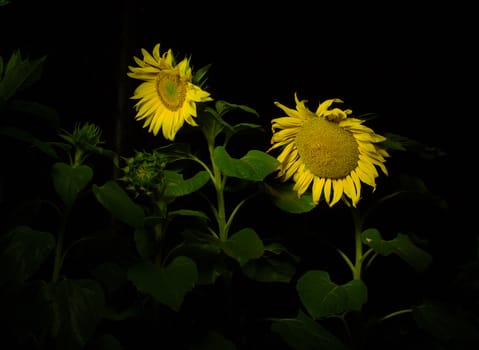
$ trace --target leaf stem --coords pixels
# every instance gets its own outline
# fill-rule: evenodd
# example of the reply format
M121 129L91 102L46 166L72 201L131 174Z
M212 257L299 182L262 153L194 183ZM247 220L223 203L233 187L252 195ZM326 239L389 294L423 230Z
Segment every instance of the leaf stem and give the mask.
M412 308L408 308L408 309L399 310L391 313L384 316L380 319L379 318L379 322L381 322L391 318L399 315L413 312L413 310Z

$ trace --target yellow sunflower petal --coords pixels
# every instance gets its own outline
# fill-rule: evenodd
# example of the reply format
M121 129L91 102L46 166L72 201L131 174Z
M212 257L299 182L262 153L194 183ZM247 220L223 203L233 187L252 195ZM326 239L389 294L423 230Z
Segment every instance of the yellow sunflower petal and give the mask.
M133 58L137 66L129 66L128 77L145 81L136 88L132 98L141 100L135 106L137 112L134 119L140 120L144 119L144 127L149 127L148 131L156 135L162 130L163 136L167 139L173 141L177 133L181 129L185 122L193 126L198 126L193 118L197 116L196 103L212 101L210 94L193 83L189 59L185 58L177 66L171 49L161 55L160 44L155 44L151 54L145 49L140 49L144 59Z
M357 175L356 171L352 171L350 175L353 182L355 186L356 190L356 198L352 198L351 196L352 201L357 203L359 200L361 196L361 181L358 174Z
M375 180L373 176L369 173L365 171L360 167L358 167L355 171L359 177L361 181L367 184L375 189L376 187Z
M299 118L283 117L279 117L281 118L276 118L271 121L274 129L282 129L294 127L300 127L303 123L305 121Z
M282 109L289 117L294 118L300 119L304 119L304 115L300 114L297 110L291 109L285 106L278 102L275 102L275 105Z
M297 191L299 197L303 195L309 187L309 186L313 180L313 174L309 171L304 169L304 166L303 169L297 173L297 177L295 178L296 182L293 188L294 191Z
M324 196L325 200L328 205L330 205L331 194L332 184L332 180L328 178L325 180L324 189L323 187Z
M329 108L335 102L340 103L344 102L340 99L336 98L337 99L329 99L319 104L315 114L319 116L323 116L323 115Z
M343 195L343 179L334 179L332 183L333 191L333 197L331 202L329 205L330 207L337 203L342 197Z
M288 163L287 163L284 169L284 176L287 180L288 179L294 176L294 175L303 164L300 162L296 161L292 161Z
M344 193L347 197L351 199L353 206L355 207L359 199L358 192L356 188L355 184L351 176L352 175L347 175L343 182L343 187Z
M323 188L325 182L325 178L323 178L315 177L313 182L312 191L312 195L313 203L318 204L322 194Z
M306 106L306 100L300 100L295 92L296 109L289 108L279 102L275 102L276 106L283 110L288 116L272 119L272 129L271 146L267 152L277 149L282 149L277 158L280 162L278 177L285 181L292 178L295 183L293 187L299 196L303 195L312 183L312 193L313 201L316 205L324 195L325 202L330 206L334 206L344 195L351 200L353 206L357 205L361 197L362 182L376 189L376 177L379 176L378 168L387 175L385 160L389 155L378 143L383 142L385 138L364 125L364 120L348 117L353 112L349 109L331 108L334 102L342 103L341 99L330 99L319 104L316 114L312 113Z

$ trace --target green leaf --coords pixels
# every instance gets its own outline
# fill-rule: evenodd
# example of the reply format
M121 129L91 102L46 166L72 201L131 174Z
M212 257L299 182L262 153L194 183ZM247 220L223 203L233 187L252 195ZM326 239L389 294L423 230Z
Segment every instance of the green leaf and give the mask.
M227 268L224 263L224 256L221 250L215 242L201 241L203 242L186 242L174 248L175 249L171 253L177 256L180 255L188 256L194 260L196 264L198 272L198 284L205 285L214 283L217 279L220 276L225 272Z
M133 234L133 238L135 242L136 250L143 260L148 260L152 258L155 253L155 246L156 248L155 240L153 236L152 231L144 228L145 227L136 228Z
M205 107L204 110L205 113L201 113L198 115L199 123L201 129L207 140L213 143L215 139L225 128L231 132L233 132L233 127L223 120L221 116L217 112L216 110L210 107Z
M3 248L0 253L0 286L7 284L11 284L16 285L21 284L34 275L42 265L53 249L55 245L55 239L53 235L47 232L34 230L27 226L18 226L9 231L2 239L2 244Z
M132 305L122 309L118 310L117 306L109 306L105 307L105 309L102 313L102 318L105 319L115 321L120 321L132 318L137 317L145 311L141 309L141 306L136 305Z
M175 311L179 311L186 294L193 289L198 279L198 272L195 263L190 258L183 256L177 256L168 266L161 269L150 263L142 263L132 266L128 271L128 278L136 287L141 292L150 295L156 300L168 306Z
M392 240L387 241L382 239L380 232L377 229L371 228L362 232L362 239L364 243L368 245L376 252L384 256L387 256L391 254L396 254L418 271L423 271L428 268L432 261L432 257L429 253L418 247L412 242L408 235L399 233L397 237Z
M65 163L55 163L52 168L52 177L55 190L63 201L68 207L71 207L75 201L78 195L86 186L91 180L93 176L93 171L88 165L71 166Z
M171 218L178 216L184 216L195 217L208 222L209 218L204 212L196 210L181 209L168 212L168 217Z
M101 315L105 306L105 299L101 287L97 282L88 279L72 280L66 279L56 283L45 285L42 289L41 294L49 308L49 316L46 320L51 335L55 340L57 349L64 349L81 350L93 334L101 318Z
M88 347L89 350L123 350L123 348L121 344L118 339L111 334L104 334L95 339L95 340L91 346L92 347Z
M292 185L278 185L274 187L269 185L265 183L265 191L270 197L272 201L277 207L286 212L296 214L305 213L310 211L316 207L312 199L312 196L308 194L304 194L300 197L298 197L298 193L292 189Z
M19 91L30 86L40 78L42 66L47 56L44 56L39 59L34 60L30 62L28 59L22 59L20 51L18 50L13 52L5 68L3 77L0 81L0 100L8 100Z
M367 300L367 286L360 280L353 280L345 284L341 285L334 284L331 280L328 271L307 271L298 281L296 287L301 301L313 319L335 315L339 315L351 311L359 311L363 305Z
M191 159L192 155L191 150L191 145L188 143L175 142L157 148L152 152L158 153L161 157L161 159L168 163L180 160Z
M112 262L106 262L96 267L92 272L92 276L101 283L108 292L113 292L119 289L126 284L127 278L126 271L121 267L117 264Z
M108 181L102 186L93 185L92 190L97 199L105 208L111 212L114 217L134 228L142 228L144 223L144 214L143 209L139 205L132 201L126 192L113 180Z
M208 172L204 171L200 171L192 177L184 181L183 175L174 171L165 170L163 174L164 174L165 184L165 190L163 194L166 197L174 197L172 198L183 196L197 191L203 187L210 179Z
M469 349L478 348L479 344L479 329L477 323L467 312L457 307L443 303L431 302L414 307L413 314L414 318L419 328L438 340L449 344L451 349ZM475 343L475 347L469 347L465 345L470 346Z
M240 132L242 131L246 131L253 130L262 129L262 126L257 124L249 123L237 123L239 124L235 124L233 128L235 134Z
M300 312L297 318L289 319L278 319L273 322L271 326L271 330L276 333L294 350L348 350L348 348L336 337L318 323L308 317Z
M221 334L215 331L209 330L199 343L192 344L191 350L235 350L237 349L235 344L226 338Z
M223 146L218 146L214 151L214 161L221 171L227 176L254 181L261 181L268 175L277 169L279 162L277 159L261 151L255 150L250 150L245 156L240 159L231 158Z
M14 99L8 104L9 111L27 114L35 117L40 121L44 123L53 129L57 129L60 125L60 117L57 111L53 108L49 106L44 105L34 101L23 100L19 99Z
M222 243L222 247L225 254L235 259L242 265L248 262L249 260L258 258L262 256L264 251L264 247L262 241L254 230L250 228L246 228L239 231L234 234L226 241Z
M206 77L207 73L211 67L212 65L213 64L208 64L196 70L192 78L192 82L196 85L202 87L202 86L206 81L207 78Z
M264 252L263 256L257 259L248 261L242 268L243 273L251 279L263 282L278 282L289 283L296 272L296 267L294 262L297 262L297 258L288 253L282 245L275 243L264 247Z
M58 159L58 156L54 148L48 143L40 140L28 132L24 130L13 127L6 127L4 128L0 128L0 135L4 136L24 142L30 145L35 147L41 151L54 159Z
M386 140L382 144L386 150L401 151L407 151L415 153L420 157L430 160L445 156L446 154L442 149L423 144L422 143L407 137L401 135L390 133L385 133Z
M244 105L230 103L223 100L217 100L215 104L216 111L217 111L219 115L223 115L232 110L237 109L241 110L245 112L259 116L259 115L256 110L248 106Z

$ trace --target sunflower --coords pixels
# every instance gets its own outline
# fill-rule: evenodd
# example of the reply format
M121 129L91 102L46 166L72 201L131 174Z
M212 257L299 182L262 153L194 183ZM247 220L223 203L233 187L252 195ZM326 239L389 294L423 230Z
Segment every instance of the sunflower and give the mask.
M185 58L177 64L171 49L160 55L160 44L157 44L152 51L152 55L142 48L143 60L133 57L138 67L129 66L130 72L126 73L129 77L145 81L136 88L132 99L139 99L135 106L137 112L135 120L144 120L144 127L149 127L148 131L156 136L161 128L163 134L166 139L173 141L177 133L185 121L192 126L198 126L194 119L197 115L196 103L210 101L212 100L209 93L192 83L192 70L189 63L189 59Z
M343 103L341 99L330 99L320 103L315 113L309 110L305 105L306 100L300 101L295 93L296 109L291 109L278 102L274 103L285 112L288 116L272 119L272 133L271 146L268 152L281 147L281 151L277 158L280 162L278 177L283 182L293 178L295 183L293 188L300 198L311 186L313 203L318 204L323 194L325 202L331 207L345 196L350 198L352 204L355 208L361 196L361 181L375 189L376 185L375 180L378 175L376 166L380 168L384 174L388 174L384 163L389 154L378 144L386 140L385 136L378 135L371 129L363 125L364 120L347 117L353 112L348 109L330 108L333 103Z

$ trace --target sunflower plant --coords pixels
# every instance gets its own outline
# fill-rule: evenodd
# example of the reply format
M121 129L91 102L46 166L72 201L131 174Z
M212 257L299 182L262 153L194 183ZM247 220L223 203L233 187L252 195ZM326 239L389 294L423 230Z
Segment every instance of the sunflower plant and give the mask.
M295 95L296 108L292 109L275 102L287 115L272 120L272 146L268 151L281 150L277 158L281 164L277 177L283 182L293 181L292 189L300 197L308 195L315 206L324 201L327 210L336 205L342 205L351 211L353 251L350 257L338 246L336 250L351 272L351 279L338 284L327 270L317 269L305 271L296 281L296 290L302 306L296 318L273 319L271 329L276 332L291 346L298 349L307 344L312 348L347 349L349 345L361 344L368 338L373 326L365 327L361 325L359 333L351 330L351 314L361 313L368 300L368 288L363 275L378 256L397 255L419 272L426 271L432 260L431 255L414 241L414 237L401 233L391 240L385 240L377 228L366 226L372 210L384 202L400 195L405 189L375 196L378 168L387 177L388 171L385 164L390 155L387 148L398 147L398 139L391 135L387 144L387 137L377 134L365 124L365 119L351 117L352 110L333 106L344 102L339 99L332 99L321 102L315 112L306 107L306 102ZM344 326L345 339L340 339L319 323L331 318L339 318ZM407 313L414 313L417 319L424 316L420 305L395 311L372 323L375 327L381 321ZM364 196L363 184L368 185L370 191ZM411 183L408 191L415 191L414 187ZM361 205L364 200L368 204Z
M265 122L254 107L214 98L207 83L210 64L195 70L190 57L178 59L171 48L163 51L157 43L151 51L141 49L141 57L134 57L127 75L138 83L131 95L133 116L157 145L147 149L133 148L121 155L108 148L100 127L94 122L76 123L72 129L59 127L60 118L49 119L52 109L14 97L38 79L44 59L30 61L15 52L7 62L0 58L0 101L2 148L7 151L19 140L39 152L48 176L40 177L39 171L26 172L44 180L39 189L51 189L50 197L35 205L27 224L13 214L3 230L0 251L3 318L12 321L10 339L33 348L110 349L135 348L152 342L180 349L238 349L270 347L281 349L361 349L401 338L401 331L376 339L394 320L407 320L408 332L421 332L431 344L451 346L477 343L476 328L466 314L452 312L448 305L434 303L424 298L408 305L391 299L385 308L376 307L377 287L385 277L374 271L389 259L397 259L419 276L430 269L434 259L420 233L389 230L381 219L391 203L408 206L409 200L444 210L442 199L430 193L419 177L397 175L394 169L395 154L407 151L425 152L420 143L393 133L376 133L369 124L369 115L358 116L339 98L320 100L314 110L294 92L294 108L276 100L279 115ZM31 118L41 116L50 129L47 136L11 122L10 116L25 113ZM104 161L113 169L111 174L101 176ZM46 224L32 214L41 209ZM397 220L398 209L384 221ZM335 258L322 258L327 250L331 250ZM14 167L9 170L9 182L16 176Z
M200 132L204 140L203 147L192 147L189 143L174 142L156 149L151 153L142 152L131 158L127 158L121 180L127 183L126 189L136 198L147 197L143 203L146 214L143 225L134 232L138 250L143 259L129 271L129 277L140 290L176 310L180 308L185 294L196 284L212 284L220 277L228 279L234 265L242 267L252 260L261 258L267 249L257 233L252 227L240 227L234 223L235 217L245 203L261 192L260 183L277 169L279 162L273 157L260 149L252 149L239 158L233 157L228 150L230 140L239 134L249 131L261 132L261 127L257 124L246 122L230 123L227 118L230 114L244 114L257 116L257 112L248 106L235 104L220 100L213 103L211 95L202 88L208 65L194 74L186 58L177 63L171 49L161 55L160 46L156 44L152 54L142 49L143 59L134 58L139 67L130 67L129 77L143 80L131 98L140 100L135 104L137 120L145 120L144 125L155 136L161 131L166 140L173 141L185 122ZM148 285L145 279L152 280L160 275L173 277L178 285L177 300L168 300L168 291L160 292ZM186 196L194 196L196 201L200 201L210 210L178 208L176 203ZM193 221L192 227L183 227L182 237L172 237L167 228L180 218ZM244 198L238 198L236 203L230 203L227 198L240 190L248 195ZM138 193L138 187L149 188L148 192ZM158 248L145 253L150 243ZM174 276L167 271L176 271Z
M241 157L234 158L229 151L230 140L247 130L263 131L260 125L246 122L230 123L228 115L242 113L258 115L254 109L220 100L215 102L203 84L208 67L201 69L194 75L187 57L177 64L171 50L160 54L160 45L155 45L152 55L143 49L143 59L135 58L138 67L130 67L129 76L143 81L131 98L139 100L135 105L137 120L144 120L144 125L155 137L161 130L164 138L174 143L154 151L163 154L163 166L156 179L162 178L161 185L157 185L154 205L162 214L158 217L145 217L145 222L153 222L153 226L144 225L135 233L138 251L143 251L146 242L153 242L159 247L153 255L143 255L143 260L129 270L129 277L139 290L178 311L187 293L192 291L195 285L213 284L220 277L231 282L233 273L238 272L258 281L291 283L296 273L294 254L277 241L265 243L253 228L237 226L234 221L244 203L261 194L268 196L273 204L285 212L300 213L313 211L324 202L327 208L340 205L349 209L352 215L354 252L352 258L339 246L336 250L351 272L352 279L342 284L335 283L327 270L309 270L296 278L296 289L303 310L293 319L273 319L271 329L293 348L302 349L304 340L313 347L346 348L348 343L354 342L347 316L351 313L360 313L368 300L368 288L362 275L377 256L397 255L419 271L425 271L431 262L431 255L415 243L409 235L400 233L391 240L384 239L378 229L366 225L368 215L375 206L398 195L401 191L374 197L380 172L387 177L386 160L392 155L387 151L400 141L377 134L361 118L351 117L352 110L338 107L343 101L337 98L323 101L314 112L306 108L306 102L295 95L296 108L292 109L278 102L274 103L287 115L271 120L271 146L268 150L252 149ZM185 122L199 129L204 138L205 151L173 141ZM211 210L171 210L179 198L190 194L205 202ZM344 341L320 325L320 321L331 317L341 318L349 335ZM177 216L192 218L192 226L181 226L182 238L172 237L166 226ZM170 299L151 280L166 281L171 278L168 285L177 287L177 300ZM383 316L383 320L409 312L420 318L424 308L412 307ZM237 202L229 202L234 191L241 196L233 196ZM367 205L361 206L364 197L370 197ZM182 178L185 173L191 174L189 179ZM371 190L365 193L364 184ZM279 151L276 158L270 154Z

